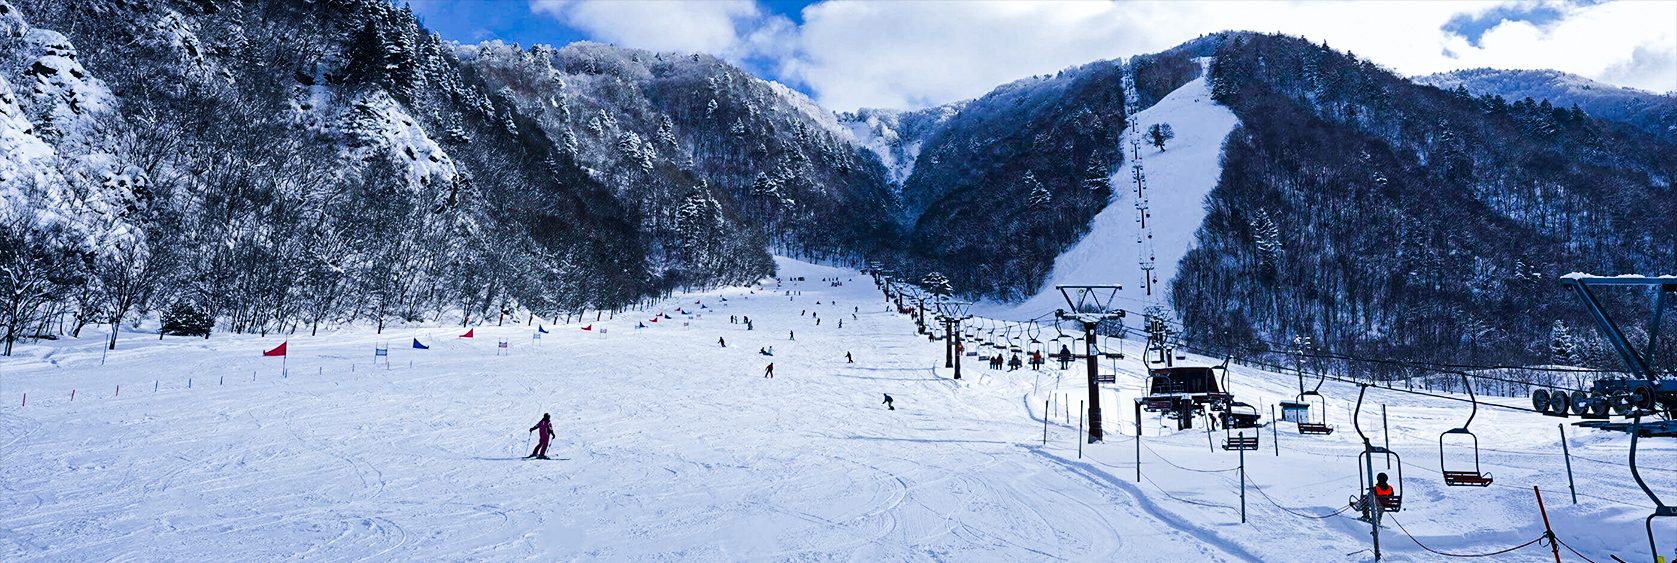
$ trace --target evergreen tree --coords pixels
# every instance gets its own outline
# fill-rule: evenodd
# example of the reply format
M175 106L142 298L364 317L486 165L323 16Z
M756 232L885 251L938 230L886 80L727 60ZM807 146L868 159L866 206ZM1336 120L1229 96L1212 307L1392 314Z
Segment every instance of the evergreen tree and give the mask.
M1282 259L1283 250L1278 226L1264 209L1259 209L1256 213L1252 225L1252 232L1255 239L1259 258L1259 270L1260 276L1266 283L1273 283L1277 279Z
M1576 365L1579 359L1577 345L1568 328L1562 320L1556 320L1551 327L1549 342L1549 350L1552 362L1556 365Z
M949 279L943 273L934 271L923 277L920 284L925 290L935 295L947 297L953 294L953 290Z
M344 83L355 85L384 85L387 70L386 55L386 41L384 32L376 18L369 18L351 38L345 53L346 62L342 74Z
M1053 200L1052 193L1042 184L1036 179L1033 172L1027 171L1023 181L1026 187L1030 192L1028 204L1032 209L1046 209L1051 205Z
M1111 188L1109 171L1107 166L1097 158L1090 158L1089 164L1085 170L1083 181L1083 186L1091 191L1098 192L1096 196L1103 196L1109 193Z
M187 300L176 301L161 319L161 335L200 336L208 338L215 323L213 318L199 310L194 304Z

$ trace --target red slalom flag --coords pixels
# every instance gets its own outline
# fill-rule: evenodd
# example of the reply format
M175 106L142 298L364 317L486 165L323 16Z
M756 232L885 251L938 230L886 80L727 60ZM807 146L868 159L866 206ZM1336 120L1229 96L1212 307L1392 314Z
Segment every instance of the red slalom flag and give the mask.
M655 323L658 322L658 317L656 317L649 322L651 322Z
M581 328L585 331L590 331L592 326L590 323L590 325Z
M462 338L473 338L473 334L475 330L476 329L471 329L466 333L460 336Z
M287 342L282 342L281 345L271 350L263 352L263 356L286 356Z

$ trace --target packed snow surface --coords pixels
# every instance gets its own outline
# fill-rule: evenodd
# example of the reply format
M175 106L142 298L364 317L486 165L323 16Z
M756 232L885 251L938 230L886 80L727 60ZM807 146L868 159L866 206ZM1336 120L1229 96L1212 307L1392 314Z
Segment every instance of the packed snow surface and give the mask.
M1148 305L1165 305L1180 261L1194 244L1194 237L1205 218L1205 200L1220 179L1223 141L1240 122L1230 109L1212 100L1204 71L1202 76L1173 91L1154 105L1135 114L1123 148L1126 160L1110 180L1115 197L1091 222L1090 231L1080 241L1058 256L1043 288L1037 295L1018 304L979 304L973 308L985 314L1012 320L1025 320L1067 305L1056 285L1122 285L1117 304L1127 310L1140 312ZM1161 150L1143 140L1139 154L1145 169L1151 240L1144 240L1137 205L1137 196L1130 165L1136 157L1128 139L1145 137L1146 130L1154 124L1169 124L1176 135ZM1140 265L1143 249L1151 247L1157 281L1148 292Z
M1334 435L1300 436L1291 422L1261 428L1261 448L1245 455L1247 523L1241 523L1237 454L1220 450L1223 432L1177 431L1149 413L1141 421L1141 482L1136 482L1134 408L1144 366L1134 359L1100 361L1117 382L1101 386L1107 441L1080 445L1078 402L1088 399L1083 368L995 371L967 356L960 381L944 365L944 345L915 334L912 318L897 314L859 272L779 259L780 275L808 280L679 295L651 309L547 328L543 335L511 318L471 327L433 325L375 330L361 325L318 335L155 337L129 331L105 358L95 329L76 339L26 344L0 363L0 559L7 561L964 561L1369 561L1370 528L1347 514L1332 516L1355 491L1358 441L1347 416L1356 387L1330 382L1322 387ZM1485 489L1445 487L1440 480L1437 435L1466 421L1467 404L1374 389L1363 406L1362 427L1402 456L1404 507L1380 533L1386 561L1436 561L1397 526L1433 549L1478 554L1519 545L1543 533L1532 486L1542 487L1550 521L1563 542L1595 560L1647 560L1642 520L1653 508L1627 473L1627 435L1568 427L1579 500L1571 504L1554 418L1481 406L1472 426L1496 484ZM1298 392L1295 377L1233 368L1232 391L1269 418L1269 406ZM1641 441L1643 474L1658 491L1677 491L1677 450L1669 439ZM527 429L549 412L559 433L546 461L520 459L533 447ZM1534 544L1496 560L1547 561L1549 550ZM1668 523L1656 523L1665 549L1673 544ZM286 359L260 354L288 340ZM1382 406L1392 431L1380 433Z

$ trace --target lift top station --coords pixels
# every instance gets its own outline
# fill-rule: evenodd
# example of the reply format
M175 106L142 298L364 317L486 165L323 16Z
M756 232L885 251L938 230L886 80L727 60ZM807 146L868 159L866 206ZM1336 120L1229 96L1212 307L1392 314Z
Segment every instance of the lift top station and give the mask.
M1535 409L1547 415L1562 417L1577 415L1585 419L1579 426L1631 432L1648 437L1677 437L1677 376L1671 373L1656 373L1654 366L1663 316L1677 301L1677 276L1623 276L1609 277L1569 274L1561 278L1562 285L1571 289L1577 294L1604 337L1624 361L1629 377L1594 380L1589 390L1552 390L1540 388L1533 391L1531 397ZM1593 289L1603 286L1651 286L1654 290L1653 312L1647 328L1648 341L1641 351L1632 345L1595 296ZM1639 422L1610 422L1610 415L1637 419ZM1647 421L1642 419L1655 417L1662 420Z

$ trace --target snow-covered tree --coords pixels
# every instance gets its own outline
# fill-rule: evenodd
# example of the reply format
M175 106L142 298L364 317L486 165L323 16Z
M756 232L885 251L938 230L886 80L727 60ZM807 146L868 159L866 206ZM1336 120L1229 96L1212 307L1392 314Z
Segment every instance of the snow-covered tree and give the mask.
M1549 350L1552 363L1559 365L1576 365L1579 359L1578 354L1578 346L1569 329L1563 321L1557 319L1551 326L1549 341Z
M1029 192L1028 205L1034 209L1045 209L1051 206L1053 200L1052 193L1037 179L1032 171L1027 171L1022 181Z
M929 273L921 279L920 286L930 293L940 296L949 296L953 294L953 291L950 280L943 273L934 271Z

